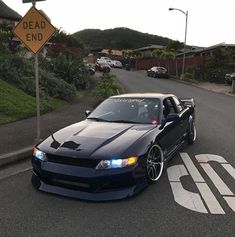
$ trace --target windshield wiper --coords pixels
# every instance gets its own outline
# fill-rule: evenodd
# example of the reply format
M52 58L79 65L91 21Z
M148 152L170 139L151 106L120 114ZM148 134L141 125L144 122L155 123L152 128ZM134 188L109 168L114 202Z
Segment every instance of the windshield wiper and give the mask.
M101 118L95 117L89 117L86 119L91 119L97 121L109 122L109 121Z

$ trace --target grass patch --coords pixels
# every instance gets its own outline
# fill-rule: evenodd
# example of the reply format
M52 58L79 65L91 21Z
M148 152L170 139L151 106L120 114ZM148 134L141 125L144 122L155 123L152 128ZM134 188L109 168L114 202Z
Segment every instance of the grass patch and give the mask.
M36 113L36 102L35 97L31 96L27 94L21 90L6 82L0 79L0 124L3 124L11 122L30 117L34 116ZM49 99L42 98L41 101L40 105L41 113L45 113L51 111L55 109L63 106L68 103L58 99L48 98Z

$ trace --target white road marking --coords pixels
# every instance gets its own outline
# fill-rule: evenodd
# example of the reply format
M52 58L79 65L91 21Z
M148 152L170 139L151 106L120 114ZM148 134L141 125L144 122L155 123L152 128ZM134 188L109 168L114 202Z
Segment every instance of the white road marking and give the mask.
M231 195L235 195L233 193L219 176L214 170L208 163L210 161L214 161L220 163L223 168L235 179L235 170L223 157L211 154L200 154L202 155L197 155L196 158L200 164L201 166L210 178L214 184L215 186L221 194L222 195L227 195L223 197L231 209L235 212L235 197L231 197Z
M198 162L201 163L206 163L210 161L214 161L223 164L221 163L226 163L224 164L229 163L222 157L217 155L211 154L199 154L201 155L197 155L195 156Z
M225 197L224 198L231 209L235 212L235 197L227 197L229 196Z
M180 155L184 163L193 179L197 186L207 206L212 214L225 214L225 211L224 213L223 209L213 194L209 187L205 182L205 181L201 175L191 159L187 153L180 153ZM209 159L211 157L207 157L209 161Z
M201 166L210 178L212 182L213 182L215 186L222 195L233 195L233 193L223 181L219 176L209 164L202 163L200 164Z
M229 164L222 164L222 165L226 170L233 178L234 180L235 178L235 169Z
M180 153L180 155L182 159L190 174L195 182L205 182L205 181L194 164L193 163L188 154L186 153Z
M180 177L188 175L188 173L184 166L185 165L177 165L173 166L174 168L169 167L167 170L168 176L169 181L172 182L180 182Z
M207 184L197 168L187 153L179 153L185 165L176 165L168 168L167 171L168 176L175 201L180 205L185 207L191 210L196 211L202 213L208 213L207 209L203 203L203 199L211 214L225 214L225 212ZM196 156L196 158L202 168L213 182L215 186L221 194L227 196L222 196L232 210L235 212L235 198L233 193L210 165L208 162L213 161L221 164L228 173L235 179L235 169L222 157L217 155L207 154L201 154ZM198 193L191 192L184 189L182 184L179 178L190 174L196 185L199 191Z
M184 189L181 183L182 182L173 182L175 181L171 182L170 183L175 201L180 205L194 211L202 213L208 213L199 194L197 193L190 192ZM176 180L183 176L188 175L188 173L186 169L183 165L176 165L168 168L167 171L169 179L171 178L171 180L176 179Z
M206 183L196 183L197 186L202 196L202 197L206 203L206 204L210 211L210 213L215 214L225 214L224 210L223 209L215 197L210 189Z

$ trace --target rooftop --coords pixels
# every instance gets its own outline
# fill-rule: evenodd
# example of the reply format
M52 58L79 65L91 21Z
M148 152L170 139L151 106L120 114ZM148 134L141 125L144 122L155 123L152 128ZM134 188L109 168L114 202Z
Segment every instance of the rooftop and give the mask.
M164 49L167 47L165 46L159 45L155 45L151 44L145 47L139 48L132 51L142 51L149 50L160 49Z
M21 15L20 15L16 12L10 8L1 0L0 1L0 19L4 19L9 20L18 21L22 18Z

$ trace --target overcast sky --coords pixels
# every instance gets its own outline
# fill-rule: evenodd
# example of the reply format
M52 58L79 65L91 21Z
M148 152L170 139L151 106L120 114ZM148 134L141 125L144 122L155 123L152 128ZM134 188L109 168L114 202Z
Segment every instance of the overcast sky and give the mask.
M178 11L168 11L170 7L178 8L185 12L188 11L188 23L187 44L199 46L211 46L222 42L235 44L234 14L235 10L235 0L46 0L36 4L37 9L42 9L51 19L51 23L56 27L68 33L73 33L87 28L100 29L108 29L118 27L127 27L142 32L166 37L184 42L185 20L186 18L184 14ZM3 0L3 2L23 16L31 8L31 3L23 4L21 0Z

